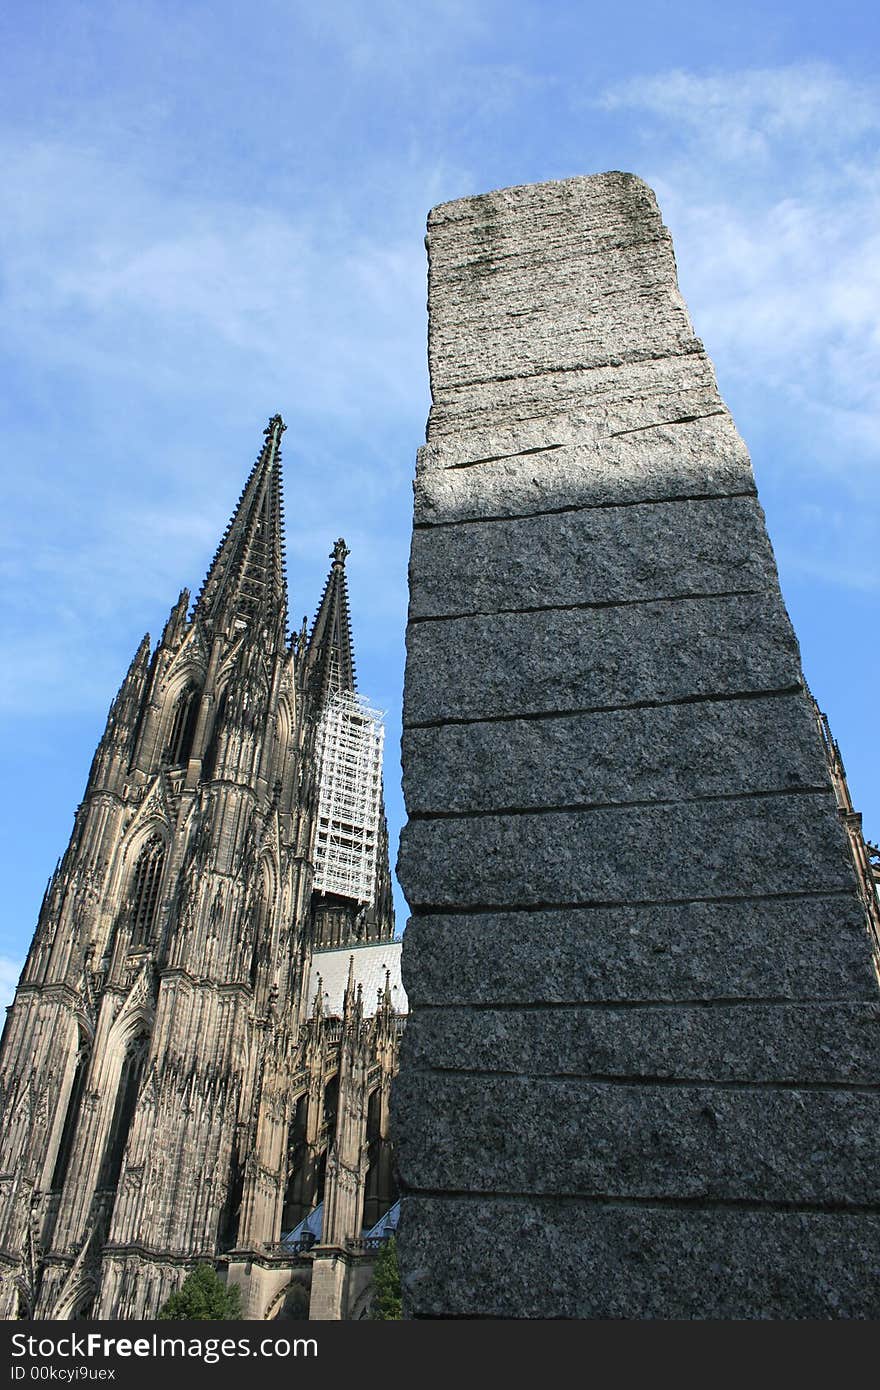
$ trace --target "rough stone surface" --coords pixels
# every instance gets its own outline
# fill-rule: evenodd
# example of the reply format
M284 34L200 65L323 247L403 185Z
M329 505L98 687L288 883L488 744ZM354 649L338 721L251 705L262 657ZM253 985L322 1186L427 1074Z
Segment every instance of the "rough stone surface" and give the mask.
M477 1307L485 1317L569 1318L778 1319L875 1318L880 1262L880 1215L833 1213L576 1202L564 1200L413 1196L405 1202L399 1244L405 1255L401 1265L405 1299L425 1317L472 1317Z
M427 1009L421 1018L410 1054L410 1066L448 1072L516 1073L522 1076L561 1076L757 1083L880 1083L880 1056L876 1047L880 1003L759 1004L715 1002L670 1006L573 1005L568 1008Z
M503 907L654 901L780 894L796 888L808 892L848 888L852 873L846 841L838 819L826 816L826 792L683 802L660 805L410 821L402 833L399 861L412 908L483 905Z
M644 420L631 407L599 427L596 420L580 420L567 414L539 424L527 420L514 430L474 431L427 445L419 451L415 489L415 526L466 520L531 515L551 511L707 496L749 495L755 492L749 457L726 413L688 414L708 403L681 401L665 409L672 419L660 421L661 406L652 405L653 421ZM681 422L672 423L677 411Z
M762 540L765 524L760 506L751 496L584 509L558 514L425 528L413 534L410 620L590 604L629 603L654 599L764 590L773 577L772 558Z
M448 1191L578 1195L592 1197L726 1200L845 1206L880 1205L880 1169L876 1164L876 1134L880 1125L879 1091L812 1089L594 1083L587 1079L419 1072L410 1065L397 1082L400 1101L412 1109L429 1108L444 1116L443 1129L402 1131L398 1139L399 1158L409 1186L418 1190L441 1188ZM529 1116L546 1117L540 1125L529 1125Z
M419 1317L880 1317L877 991L850 852L812 716L745 447L730 419L678 289L671 243L650 190L632 175L610 174L493 193L437 207L428 219L431 415L417 463L403 746L407 824L398 867L413 914L402 953L405 984L413 1007L395 1105L404 1206L400 1245L407 1314Z
M827 770L812 721L799 694L773 697L783 703L782 720L764 699L708 702L696 723L690 704L585 713L554 717L451 724L406 730L403 739L404 787L411 816L459 812L650 801L722 794L746 794L768 789L767 768L772 766L777 791L825 787Z
M799 677L798 651L787 618L778 603L763 594L727 597L465 617L409 626L404 725L597 708L791 689Z
M410 1000L418 1009L439 1002L450 1008L460 1005L561 1004L611 1001L674 1002L777 999L791 1001L875 1000L875 978L865 947L864 915L859 903L847 894L836 895L614 907L425 915L411 919L404 937L403 960ZM410 1039L414 1046L420 1030L410 1027Z

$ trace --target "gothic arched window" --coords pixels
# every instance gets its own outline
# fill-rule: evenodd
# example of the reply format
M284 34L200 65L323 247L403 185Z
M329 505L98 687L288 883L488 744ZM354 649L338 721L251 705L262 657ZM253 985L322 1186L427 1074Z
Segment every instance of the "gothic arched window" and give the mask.
M216 769L220 732L224 722L227 705L228 688L224 687L218 699L210 738L203 758L203 780L212 780Z
M253 941L249 977L251 986L256 989L260 965L269 961L271 957L270 927L273 901L273 885L265 864L261 867L254 903L251 928ZM265 994L266 983L264 979L261 995ZM263 998L260 1003L266 1003Z
M339 1095L339 1075L337 1071L330 1079L325 1087L323 1098L323 1123L327 1127L329 1135L329 1141L331 1145L335 1134Z
M103 1190L115 1188L121 1169L127 1140L135 1111L140 1083L148 1051L149 1037L145 1032L139 1032L128 1044L120 1073L114 1109L99 1176L98 1187Z
M130 916L131 928L131 945L145 944L149 942L156 913L159 889L164 864L165 848L163 840L157 833L147 840L136 862L132 884Z
M81 1042L77 1055L76 1067L68 1098L64 1121L50 1186L52 1191L59 1191L63 1186L69 1163L89 1058L88 1046Z
M191 681L182 691L176 703L166 746L165 757L173 766L188 761L194 735L199 703L199 691Z
M264 950L263 931L266 918L266 890L265 883L261 877L255 901L253 917L253 941L249 973L249 981L252 988L256 986L261 950Z

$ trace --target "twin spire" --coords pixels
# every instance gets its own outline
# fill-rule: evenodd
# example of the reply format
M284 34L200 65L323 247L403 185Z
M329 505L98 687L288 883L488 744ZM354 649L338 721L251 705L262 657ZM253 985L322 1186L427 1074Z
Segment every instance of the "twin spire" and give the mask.
M345 562L349 551L343 538L338 538L330 554L333 563L320 602L307 648L307 669L320 705L333 693L354 693L356 685Z
M264 432L265 442L249 476L213 560L193 610L208 626L232 625L273 629L279 621L287 628L287 590L284 566L284 535L281 463L281 437L286 428L281 415L274 415ZM341 537L331 550L332 565L305 650L307 670L322 703L331 693L356 689L345 564L349 551Z
M281 475L281 436L286 428L280 414L270 420L264 433L265 443L255 463L216 553L196 603L195 614L208 624L240 619L250 626L265 622L267 626L282 612L286 620L287 598L284 564L283 510Z

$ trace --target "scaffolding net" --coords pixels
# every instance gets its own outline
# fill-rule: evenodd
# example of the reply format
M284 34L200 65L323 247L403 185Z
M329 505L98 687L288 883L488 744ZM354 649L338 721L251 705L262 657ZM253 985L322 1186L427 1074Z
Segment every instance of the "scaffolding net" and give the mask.
M314 889L347 897L369 906L374 899L382 789L383 713L371 708L355 693L336 693L323 710L317 733L319 785L314 850Z

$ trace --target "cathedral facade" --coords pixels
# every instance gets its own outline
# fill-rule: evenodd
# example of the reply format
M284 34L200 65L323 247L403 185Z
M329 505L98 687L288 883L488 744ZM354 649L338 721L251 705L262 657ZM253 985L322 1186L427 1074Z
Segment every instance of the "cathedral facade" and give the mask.
M184 589L154 649L145 636L111 707L67 849L46 891L35 934L0 1045L0 1317L150 1318L198 1262L209 1261L241 1289L244 1316L358 1317L367 1306L373 1252L393 1224L396 1194L388 1122L389 1096L406 1009L394 925L381 774L381 721L356 693L343 541L337 542L314 624L288 639L280 460L283 421L276 415L194 606Z

